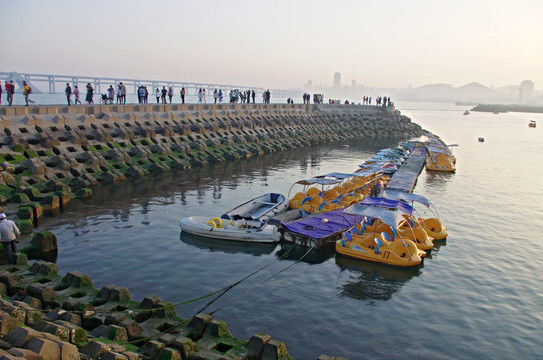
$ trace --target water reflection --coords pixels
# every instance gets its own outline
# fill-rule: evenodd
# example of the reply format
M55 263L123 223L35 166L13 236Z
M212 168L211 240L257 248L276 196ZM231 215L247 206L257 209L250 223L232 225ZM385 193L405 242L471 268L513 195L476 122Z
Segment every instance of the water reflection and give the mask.
M306 263L313 264L317 264L322 263L332 257L335 253L334 246L330 246L322 247L318 249L310 249L298 245L294 245L289 243L282 243L280 248L276 254L281 260L291 260L296 261L300 260Z
M393 294L399 291L401 287L414 277L421 275L420 267L410 268L397 268L380 264L368 262L336 256L335 261L342 271L348 271L350 276L347 282L339 287L342 296L347 296L354 299L363 300L389 300Z
M277 244L261 243L243 242L206 238L184 232L181 232L180 237L181 241L185 243L202 249L209 250L209 252L220 252L233 254L238 253L244 253L256 256L271 254L276 248Z

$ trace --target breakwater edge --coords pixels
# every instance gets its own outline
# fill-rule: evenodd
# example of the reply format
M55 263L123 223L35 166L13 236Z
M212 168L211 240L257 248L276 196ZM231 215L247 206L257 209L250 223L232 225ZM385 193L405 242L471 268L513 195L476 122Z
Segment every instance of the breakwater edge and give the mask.
M42 114L37 114L31 106L21 114L1 115L5 134L2 144L2 156L7 156L1 164L6 164L4 183L13 193L5 192L5 208L23 217L23 212L18 210L25 206L33 208L32 215L37 215L35 209L40 207L44 213L51 213L78 197L92 196L93 185L104 184L177 168L189 171L191 167L203 166L207 163L250 157L297 147L346 139L360 139L385 136L404 138L420 135L421 128L396 111L372 107L344 106L334 105L330 107L271 105L242 106L238 105L188 105L181 109L179 105L139 106L135 105L126 111L109 106L99 110L100 106L79 108L73 113L60 111L60 107L41 109Z

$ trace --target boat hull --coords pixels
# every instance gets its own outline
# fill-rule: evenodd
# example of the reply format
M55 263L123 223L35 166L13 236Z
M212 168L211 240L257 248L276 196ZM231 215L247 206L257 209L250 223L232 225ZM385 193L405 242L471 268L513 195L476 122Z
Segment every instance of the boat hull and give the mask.
M410 240L390 242L385 240L378 234L375 236L352 236L352 240L343 239L336 241L335 248L337 253L341 255L357 259L385 264L398 267L411 267L420 265L422 258L426 253L424 251L417 249L416 245ZM381 245L377 248L374 238L378 239Z

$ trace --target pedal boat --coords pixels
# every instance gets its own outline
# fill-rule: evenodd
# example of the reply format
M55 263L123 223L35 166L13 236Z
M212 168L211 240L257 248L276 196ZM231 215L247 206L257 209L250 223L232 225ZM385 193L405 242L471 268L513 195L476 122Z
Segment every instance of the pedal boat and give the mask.
M432 217L424 218L420 216L416 219L412 216L405 218L411 221L411 226L416 228L418 225L425 230L429 237L431 237L435 240L441 240L446 239L448 235L447 228L443 225L435 208L426 197L416 194L385 190L382 194L384 198L400 200L409 203L413 206L415 202L422 204L431 211L433 215ZM415 208L415 212L418 213L418 212Z
M411 267L420 265L426 252L417 248L416 244L412 240L400 238L395 241L389 241L387 233L366 232L365 229L360 230L355 226L342 233L342 239L336 241L335 247L338 254L357 259L381 263L393 266L402 267ZM382 208L369 206L357 203L344 210L345 213L362 217L364 222L368 219L378 219L382 222L388 225L397 231L401 223L406 221L398 212Z
M205 217L201 216L191 216L180 220L180 224L182 231L191 234L209 238L247 242L274 243L279 241L281 236L276 226L268 224L265 222L257 220L237 220Z

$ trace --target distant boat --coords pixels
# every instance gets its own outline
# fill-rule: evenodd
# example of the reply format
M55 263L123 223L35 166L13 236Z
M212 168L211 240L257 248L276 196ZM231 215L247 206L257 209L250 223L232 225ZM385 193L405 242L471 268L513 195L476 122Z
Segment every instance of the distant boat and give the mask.
M483 142L486 140L482 137L479 137L478 140L479 142Z
M465 115L470 115L470 114L469 110L467 110L462 114Z
M529 124L527 125L530 127L535 128L536 126L536 122L535 120L531 120Z

